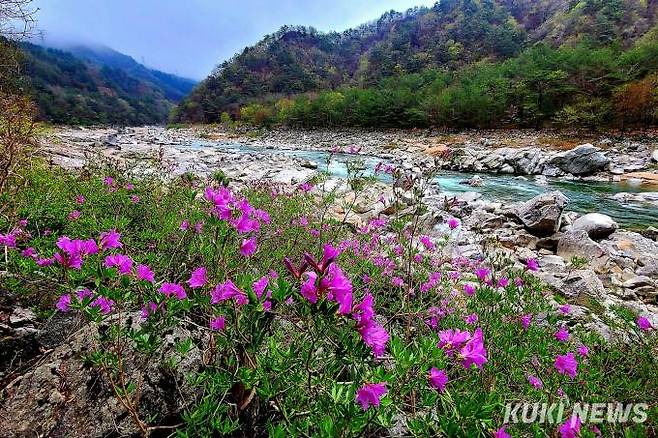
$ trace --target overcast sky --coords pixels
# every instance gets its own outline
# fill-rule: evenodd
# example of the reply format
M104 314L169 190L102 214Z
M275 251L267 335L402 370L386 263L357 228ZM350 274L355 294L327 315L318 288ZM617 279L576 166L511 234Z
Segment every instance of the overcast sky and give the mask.
M40 9L37 16L38 24L46 39L100 43L127 54L151 67L197 79L205 77L213 67L242 49L257 42L263 35L274 32L284 24L313 26L322 31L343 30L377 18L387 10L403 11L414 6L431 6L436 0L197 0L34 0Z

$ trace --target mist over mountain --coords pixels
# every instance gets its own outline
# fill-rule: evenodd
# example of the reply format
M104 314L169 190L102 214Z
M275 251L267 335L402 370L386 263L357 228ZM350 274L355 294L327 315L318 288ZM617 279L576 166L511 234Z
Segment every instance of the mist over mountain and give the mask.
M102 45L57 42L48 44L59 48L45 47L30 43L21 44L24 55L24 74L25 86L37 102L41 119L55 123L84 123L149 124L165 122L175 104L188 94L196 84L194 80L148 68L126 55Z

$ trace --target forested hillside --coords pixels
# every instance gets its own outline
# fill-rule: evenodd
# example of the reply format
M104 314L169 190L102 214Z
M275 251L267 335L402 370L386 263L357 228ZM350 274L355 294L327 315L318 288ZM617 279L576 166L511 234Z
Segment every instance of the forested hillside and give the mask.
M167 98L176 101L181 100L189 94L196 84L196 81L160 71L148 68L136 61L131 57L105 46L85 45L65 45L60 48L69 52L78 58L100 65L123 70L129 73L130 75L158 86L165 94Z
M514 126L539 126L547 124L598 126L602 124L655 123L656 79L652 74L658 70L658 40L654 30L658 2L654 0L595 0L573 1L549 0L447 0L428 8L416 8L403 13L388 12L377 21L342 33L321 33L311 28L286 27L220 65L178 108L174 117L176 121L215 122L229 116L257 124L281 123L308 126L352 125L363 126L457 126L465 127Z
M81 47L71 52L25 43L21 44L23 55L21 74L25 91L31 95L38 107L40 119L55 123L76 124L108 124L139 125L165 122L176 101L180 100L194 85L193 81L146 68L129 57L109 49L102 51Z

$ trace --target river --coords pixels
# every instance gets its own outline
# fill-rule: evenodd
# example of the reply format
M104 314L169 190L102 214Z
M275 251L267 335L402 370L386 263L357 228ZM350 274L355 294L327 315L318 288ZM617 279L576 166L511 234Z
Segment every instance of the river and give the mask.
M468 192L479 192L486 200L505 202L515 202L527 200L546 191L559 190L569 198L568 210L583 213L599 212L609 215L623 227L630 229L643 229L650 225L658 226L658 207L645 203L623 203L611 198L615 193L623 193L656 192L656 187L628 183L572 181L555 178L548 178L543 182L531 176L521 178L509 175L478 174L484 183L480 186L474 187L460 183L473 177L475 174L449 171L440 171L436 178L443 192L448 196ZM345 177L347 173L346 162L360 160L363 164L363 174L372 175L385 182L390 182L390 176L381 174L375 174L374 168L382 159L376 156L334 153L327 169L326 164L330 154L324 151L293 149L271 149L237 143L229 143L205 141L194 141L191 146L195 148L211 147L238 154L284 154L312 161L318 164L320 169L327 170L332 176Z

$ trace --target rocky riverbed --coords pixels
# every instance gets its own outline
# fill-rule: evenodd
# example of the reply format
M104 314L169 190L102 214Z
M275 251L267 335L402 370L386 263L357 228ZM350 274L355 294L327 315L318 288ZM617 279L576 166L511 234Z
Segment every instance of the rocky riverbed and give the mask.
M409 132L317 131L274 131L256 136L251 133L229 133L210 128L168 129L156 127L120 129L63 129L53 132L44 142L44 153L54 162L68 168L79 167L94 157L102 156L119 163L147 164L153 160L167 162L172 176L188 172L206 176L220 170L238 185L263 180L287 184L296 184L309 180L322 164L286 152L295 151L339 151L361 158L395 163L414 177L431 170L452 169L523 176L557 177L567 180L614 181L624 178L635 179L636 184L652 184L658 180L658 154L655 138L613 140L605 138L563 142L524 132L445 135ZM512 203L483 198L481 194L468 192L446 201L446 195L435 184L427 192L424 201L430 209L423 219L427 233L447 233L447 218L454 216L461 219L462 227L448 251L452 256L484 257L491 240L521 263L530 258L537 258L541 268L538 274L560 299L572 303L574 322L586 324L606 337L615 336L614 322L618 308L629 308L646 316L658 326L658 214L654 226L650 224L637 232L624 230L602 210L585 215L569 211L569 199L560 192L546 192L526 201ZM329 213L359 228L370 218L387 216L408 205L393 205L395 199L414 203L412 192L381 182L374 183L359 194L352 192L341 178L330 178L320 190L336 190L340 200ZM653 191L614 194L620 202L642 202L658 206L657 188ZM218 143L247 145L249 149L215 147ZM481 184L476 177L465 184Z

